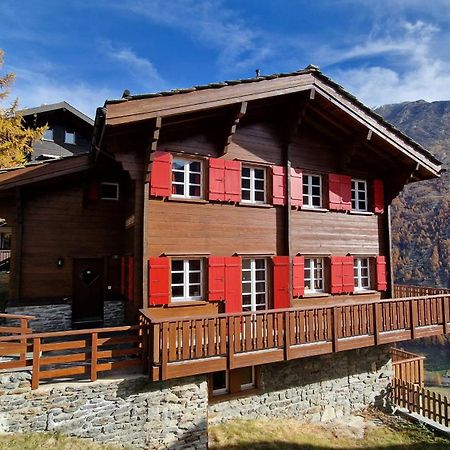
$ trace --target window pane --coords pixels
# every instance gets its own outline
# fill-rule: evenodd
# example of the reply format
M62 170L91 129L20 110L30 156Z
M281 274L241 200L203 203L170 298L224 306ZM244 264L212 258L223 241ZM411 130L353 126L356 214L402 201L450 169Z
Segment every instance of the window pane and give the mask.
M172 271L183 271L183 260L172 260Z
M255 178L256 179L260 179L264 180L264 170L262 169L256 169L254 170Z
M312 205L318 207L322 206L321 205L321 201L320 197L313 197L312 200Z
M195 161L190 163L190 171L193 172L198 172L198 174L201 170L201 163L197 161Z
M192 285L190 286L189 287L189 296L192 297L199 297L201 294L200 290L200 286L198 285Z
M257 281L264 280L265 280L265 271L261 271L263 270L259 271L256 271L256 279Z
M256 292L265 292L265 282L257 282L256 285Z
M190 186L189 189L189 195L192 197L200 197L201 192L200 190L200 186Z
M184 297L183 286L172 286L172 297Z
M192 284L200 284L200 273L190 273L189 278L189 283Z
M261 304L265 306L266 300L266 295L264 294L256 294L256 304Z
M242 292L246 294L250 293L251 291L251 284L249 283L243 283L242 286Z
M313 176L311 177L312 183L313 185L320 186L321 182L321 177L317 176Z
M255 188L256 190L260 190L263 191L264 189L264 181L260 180L256 180L255 183Z
M183 183L184 181L184 172L172 172L172 181Z
M265 267L265 259L256 259L255 261L256 267L256 269L264 269Z
M199 271L200 269L200 260L189 260L189 270L192 271Z
M172 284L183 284L184 277L183 273L172 273Z
M320 187L313 186L312 189L312 195L316 196L320 196Z
M250 177L250 168L244 167L242 169L242 177Z
M245 269L250 269L251 264L251 260L249 259L243 259L242 262L242 268Z
M43 138L45 140L53 140L53 129L51 128L49 128L45 130Z
M246 306L250 306L251 304L251 296L249 295L243 295L242 298L243 307Z
M243 178L242 181L242 188L249 189L250 189L250 179Z
M243 190L242 192L242 196L243 200L250 200L250 191Z
M358 208L362 210L366 209L366 205L365 201L359 201L358 204Z
M173 184L172 187L172 194L180 195L184 195L184 185L177 184Z
M175 160L177 159L173 160L172 168L175 170L183 170L184 168L185 162L180 160Z
M191 173L189 177L189 180L191 184L200 184L201 180L200 174L193 174Z
M255 193L255 201L262 202L264 201L264 192L258 192L260 191L256 192Z
M221 390L225 390L227 386L226 379L226 371L221 371L219 372L214 372L212 375L213 391Z

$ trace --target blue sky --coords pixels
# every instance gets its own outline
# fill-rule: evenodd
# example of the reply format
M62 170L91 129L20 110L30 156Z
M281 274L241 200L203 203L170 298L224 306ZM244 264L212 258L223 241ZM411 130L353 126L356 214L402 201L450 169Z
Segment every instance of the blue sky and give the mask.
M421 99L429 100L450 100L450 2L445 0L275 0L79 0L1 0L0 15L0 47L6 51L5 70L16 72L17 79L11 94L19 97L21 106L26 107L65 100L89 115L108 98L119 98L125 88L133 93L144 93L229 79L253 77L256 67L264 74L297 70L313 63L369 106Z

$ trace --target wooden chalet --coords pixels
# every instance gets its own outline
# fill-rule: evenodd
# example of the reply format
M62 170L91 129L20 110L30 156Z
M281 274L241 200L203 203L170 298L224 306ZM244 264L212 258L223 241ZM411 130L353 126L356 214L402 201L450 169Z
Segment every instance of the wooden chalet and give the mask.
M219 83L147 95L126 95L120 100L107 101L97 112L91 155L0 173L1 214L12 227L11 299L17 306L70 297L74 323L103 323L105 301L115 299L125 301L128 322L140 323L144 331L143 349L148 372L154 381L211 372L211 393L218 394L248 389L258 385L258 365L449 332L450 311L447 298L423 297L424 301L393 298L389 205L407 183L439 177L441 164L430 154L312 66L297 72Z

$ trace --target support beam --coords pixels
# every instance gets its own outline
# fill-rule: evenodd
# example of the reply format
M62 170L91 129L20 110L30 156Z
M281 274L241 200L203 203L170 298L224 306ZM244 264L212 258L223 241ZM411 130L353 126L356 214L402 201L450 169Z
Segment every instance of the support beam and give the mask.
M229 145L231 144L233 136L236 133L237 127L242 117L246 114L247 110L248 102L244 101L239 104L239 109L235 115L227 132L223 152L224 156L228 151Z

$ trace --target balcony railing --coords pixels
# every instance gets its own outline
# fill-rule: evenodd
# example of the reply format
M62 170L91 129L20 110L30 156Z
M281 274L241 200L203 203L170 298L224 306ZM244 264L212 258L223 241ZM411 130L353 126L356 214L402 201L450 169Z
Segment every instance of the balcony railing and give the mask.
M141 310L141 323L143 327L144 361L152 379L160 380L312 356L424 337L446 334L450 332L450 292L441 294L361 302L347 302L331 306L308 306L297 308L259 311L252 313L220 314L194 317L162 318L153 317L151 310Z

